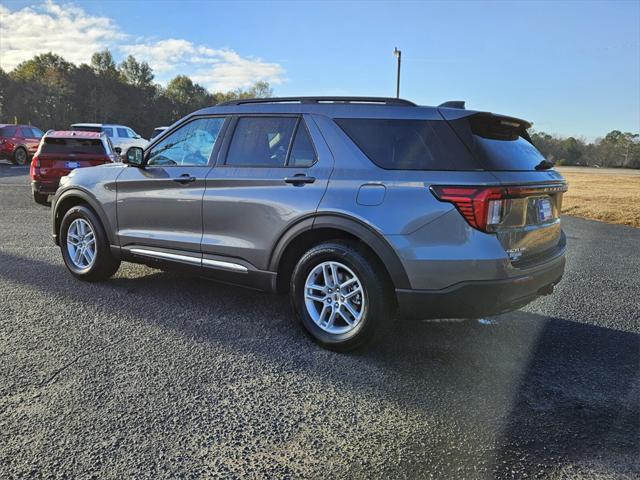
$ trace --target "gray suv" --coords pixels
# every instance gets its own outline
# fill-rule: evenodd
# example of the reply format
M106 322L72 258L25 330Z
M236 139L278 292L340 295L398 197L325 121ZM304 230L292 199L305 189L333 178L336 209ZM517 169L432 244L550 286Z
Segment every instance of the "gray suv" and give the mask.
M69 271L81 280L103 280L115 274L122 260L163 268L178 267L224 282L272 292L289 293L294 312L310 335L323 346L338 350L353 349L383 331L396 314L417 319L485 316L518 309L538 296L550 293L563 276L565 243L559 216L565 181L532 145L527 130L531 124L521 119L465 109L463 102L448 102L438 107L419 106L402 99L347 97L306 97L238 100L197 111L176 122L144 148L130 147L124 163L75 170L62 181L53 203L53 235Z

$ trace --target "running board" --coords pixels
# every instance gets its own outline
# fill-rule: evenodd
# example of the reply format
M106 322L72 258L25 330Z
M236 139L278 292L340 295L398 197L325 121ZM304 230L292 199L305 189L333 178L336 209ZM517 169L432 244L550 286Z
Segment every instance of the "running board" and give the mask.
M216 269L220 269L242 273L248 273L248 268L239 264L219 260L207 259L196 257L153 250L138 248L127 249L133 254L145 256L159 259L163 259L189 263L192 264Z

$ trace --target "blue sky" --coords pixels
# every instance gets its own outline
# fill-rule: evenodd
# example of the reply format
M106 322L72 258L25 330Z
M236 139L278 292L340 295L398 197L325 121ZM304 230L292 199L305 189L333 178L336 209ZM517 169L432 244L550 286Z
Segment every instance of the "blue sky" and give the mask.
M130 52L155 67L157 80L162 83L178 73L188 74L212 90L242 87L259 78L271 81L276 95L395 95L395 59L391 52L396 45L403 53L401 96L423 104L437 104L448 99L465 99L469 108L487 110L519 116L533 121L536 129L564 135L583 136L591 140L613 129L640 132L640 1L573 2L297 2L103 1L48 2L0 0L0 65L7 70L46 47L76 62L87 61L93 49L109 47L118 59Z

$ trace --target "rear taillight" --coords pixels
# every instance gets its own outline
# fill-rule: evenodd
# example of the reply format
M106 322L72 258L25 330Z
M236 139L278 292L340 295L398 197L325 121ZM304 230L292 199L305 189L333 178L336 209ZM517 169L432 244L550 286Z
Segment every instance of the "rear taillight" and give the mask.
M504 215L505 207L506 189L501 187L437 186L432 186L431 189L435 196L442 201L453 203L471 226L484 231L489 231L500 223Z
M511 200L516 199L522 199L526 197L533 196L561 194L567 190L566 184L545 184L547 185L491 187L477 186L431 186L431 190L436 197L442 201L453 203L471 226L486 232L494 232L507 216L512 205Z
M34 179L39 176L40 162L39 158L36 154L32 159L30 167L30 176L33 180Z

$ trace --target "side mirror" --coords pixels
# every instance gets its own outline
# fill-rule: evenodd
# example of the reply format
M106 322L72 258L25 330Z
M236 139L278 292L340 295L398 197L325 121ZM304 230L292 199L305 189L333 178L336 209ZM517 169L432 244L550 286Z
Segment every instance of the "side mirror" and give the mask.
M127 150L125 158L123 161L126 164L139 167L143 165L143 149L139 147L133 146Z
M115 147L114 150L116 154L121 155L122 151L123 150L119 147Z

